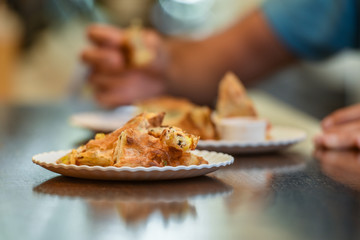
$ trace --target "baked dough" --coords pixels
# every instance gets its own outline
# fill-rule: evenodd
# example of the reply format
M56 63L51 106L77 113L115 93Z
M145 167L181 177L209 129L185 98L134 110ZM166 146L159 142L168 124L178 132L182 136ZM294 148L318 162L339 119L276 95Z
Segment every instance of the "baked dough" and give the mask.
M221 118L238 117L258 117L253 103L251 99L247 96L246 89L236 75L230 72L223 77L219 84L217 102L216 107L216 111L217 117Z
M154 166L161 167L165 166L194 165L207 164L208 162L201 157L191 154L190 151L196 148L199 137L187 133L178 128L161 126L164 117L164 113L155 114L153 113L142 113L131 120L121 128L109 134L97 134L93 140L91 140L86 144L76 149L74 149L68 154L57 161L57 163L68 164L96 166L110 166L121 167L125 166L132 167L149 167Z
M199 106L192 103L184 98L177 98L169 96L162 96L142 101L135 104L139 109L140 112L146 111L151 112L166 112L166 114L163 125L175 126L180 128L187 132L200 137L200 139L204 140L211 139L216 139L217 135L215 127L211 119L211 109L206 106Z
M148 47L144 41L143 35L143 31L141 21L136 20L132 22L131 26L125 30L124 34L124 38L123 49L125 58L125 62L131 67L137 68L147 66L153 61L155 57L155 53Z

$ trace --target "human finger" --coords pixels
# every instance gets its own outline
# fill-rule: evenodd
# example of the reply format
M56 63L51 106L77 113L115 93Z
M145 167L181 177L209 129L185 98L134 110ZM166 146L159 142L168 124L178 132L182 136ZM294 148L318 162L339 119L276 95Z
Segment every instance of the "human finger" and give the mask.
M346 149L358 147L357 143L357 139L360 138L360 132L358 131L354 133L324 133L315 137L314 142L317 147L322 147L330 149Z
M333 147L337 146L340 148L344 148L351 147L355 146L355 138L360 132L360 120L359 120L357 121L356 121L345 123L341 125L336 125L323 131L323 133L318 135L314 137L314 144L319 147L324 147L335 148Z
M122 74L106 74L102 72L94 72L90 74L88 80L89 82L92 86L95 91L99 91L98 90L102 91L110 89L122 88L122 85L121 81L123 81L121 75Z
M124 59L120 52L111 49L94 47L92 47L85 49L81 54L81 58L86 64L90 65L93 69L94 70L99 71L112 72L116 72L121 71L124 67Z
M333 133L337 134L342 133L350 134L354 132L356 132L360 130L360 119L352 121L343 123L344 124L335 125L326 129L323 130L324 133Z
M97 80L98 84L95 84L95 92L96 98L102 106L109 107L114 107L118 105L130 104L136 101L162 94L165 90L164 82L148 75L144 75L137 71L129 71L117 76L113 76L106 79L108 77L101 77L99 76ZM100 83L105 81L107 84Z
M101 46L106 46L110 47L117 48L121 47L123 45L124 37L124 31L118 28L107 25L103 25L95 24L88 27L87 32L88 39L94 43L95 44Z
M341 124L359 119L360 119L360 104L357 104L352 106L340 109L331 114L325 118L324 119L321 124L323 129L327 129L339 124Z

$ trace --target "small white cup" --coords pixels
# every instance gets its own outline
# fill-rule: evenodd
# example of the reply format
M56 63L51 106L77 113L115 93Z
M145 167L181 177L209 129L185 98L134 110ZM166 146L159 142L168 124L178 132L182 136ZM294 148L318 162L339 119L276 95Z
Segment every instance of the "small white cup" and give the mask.
M259 141L266 141L266 136L267 122L265 119L261 119L248 117L236 117L230 118L217 119L216 124L217 129L221 140L238 141L252 141L250 142Z

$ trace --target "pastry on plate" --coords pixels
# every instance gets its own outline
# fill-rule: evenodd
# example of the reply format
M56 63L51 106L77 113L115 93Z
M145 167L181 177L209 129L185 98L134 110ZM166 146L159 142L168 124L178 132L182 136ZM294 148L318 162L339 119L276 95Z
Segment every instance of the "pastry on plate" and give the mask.
M200 137L198 137L187 133L178 128L174 127L162 126L162 122L164 117L164 113L157 114L151 113L142 113L132 119L121 128L109 134L97 134L94 139L76 149L74 149L68 154L58 160L57 163L68 164L96 166L135 167L149 167L154 166L161 167L165 166L194 165L207 164L208 162L201 157L191 153L190 150L194 150Z
M206 106L199 106L192 103L184 98L177 98L169 96L162 96L138 102L136 105L139 109L140 112L146 111L151 112L166 112L163 124L165 125L174 126L178 127L189 133L199 136L201 140L212 139L216 139L217 135L215 127L211 119L211 109Z
M256 117L257 115L254 105L251 99L247 95L246 90L241 81L237 78L235 74L228 72L219 83L218 91L218 95L216 107L216 113L219 118L240 117Z
M220 139L232 141L263 141L270 138L269 131L269 124L267 120L258 117L255 107L252 101L248 96L244 86L234 73L228 72L219 83L217 104L216 105L216 110L212 117L217 129Z

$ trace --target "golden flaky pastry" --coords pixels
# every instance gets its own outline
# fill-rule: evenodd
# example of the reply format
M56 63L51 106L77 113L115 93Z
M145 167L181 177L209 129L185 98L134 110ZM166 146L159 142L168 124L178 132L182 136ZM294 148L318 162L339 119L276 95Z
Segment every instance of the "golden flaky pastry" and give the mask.
M137 20L132 22L131 26L124 31L124 36L123 51L125 52L124 56L126 57L125 62L131 67L143 67L149 65L153 61L155 57L155 53L146 44L144 40L143 31L141 21Z
M247 95L246 90L241 81L237 78L235 74L228 72L223 78L220 82L218 90L218 97L216 106L216 110L217 116L221 118L236 117L256 117L257 115L253 104L251 100Z
M154 98L142 101L137 103L136 105L141 111L158 112L166 112L166 114L163 125L175 126L180 128L189 133L199 136L202 140L211 139L216 139L217 136L214 124L211 120L211 110L209 107L196 105L184 98L177 98L169 96L163 96Z
M140 166L145 167L157 166L160 167L164 166L193 165L207 164L208 162L201 157L193 155L189 151L195 149L199 138L193 135L186 133L178 128L161 126L164 117L164 113L157 114L151 113L142 113L129 121L121 128L109 134L97 134L95 139L91 140L86 144L76 149L74 149L68 154L57 161L57 163L95 166L136 167Z

